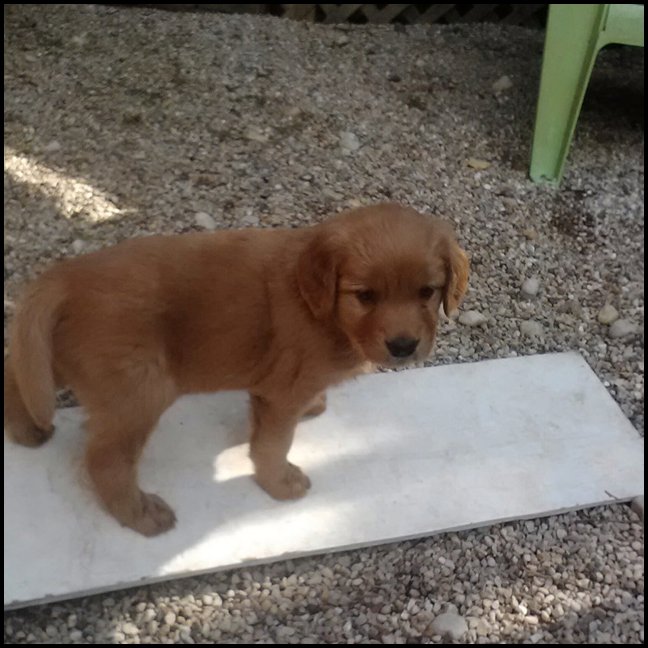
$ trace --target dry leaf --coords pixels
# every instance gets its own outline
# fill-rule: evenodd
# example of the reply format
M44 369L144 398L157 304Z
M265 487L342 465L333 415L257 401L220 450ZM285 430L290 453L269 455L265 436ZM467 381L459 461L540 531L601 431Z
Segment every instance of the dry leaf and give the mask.
M484 170L491 166L490 162L481 159L475 158L469 158L467 161L467 165L474 169L479 170Z

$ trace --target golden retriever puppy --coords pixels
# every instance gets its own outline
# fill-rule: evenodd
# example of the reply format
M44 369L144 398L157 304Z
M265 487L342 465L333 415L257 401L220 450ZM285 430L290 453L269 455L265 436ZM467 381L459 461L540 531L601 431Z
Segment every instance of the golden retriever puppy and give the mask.
M447 313L456 309L467 287L468 261L446 224L394 203L350 210L311 228L279 230L245 230L144 237L56 264L29 287L12 322L9 356L5 363L5 429L14 442L37 447L52 435L56 388L70 386L87 413L86 468L102 504L122 524L150 537L174 526L175 514L159 496L142 492L138 487L137 466L142 449L163 412L182 394L246 389L250 394L251 422L250 454L258 484L277 500L303 497L310 485L308 477L287 459L296 425L303 415L319 413L325 409L325 389L362 371L368 363L390 367L427 358L433 347L441 303Z

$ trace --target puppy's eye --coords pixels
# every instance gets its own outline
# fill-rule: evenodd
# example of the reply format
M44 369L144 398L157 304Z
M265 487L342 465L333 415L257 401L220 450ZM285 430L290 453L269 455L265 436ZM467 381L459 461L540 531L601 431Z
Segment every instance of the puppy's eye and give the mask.
M419 290L419 295L421 299L428 300L434 295L436 289L434 287L430 286L425 286Z
M377 296L375 291L371 290L360 290L355 293L358 300L361 304L365 305L369 305L374 304L377 300Z

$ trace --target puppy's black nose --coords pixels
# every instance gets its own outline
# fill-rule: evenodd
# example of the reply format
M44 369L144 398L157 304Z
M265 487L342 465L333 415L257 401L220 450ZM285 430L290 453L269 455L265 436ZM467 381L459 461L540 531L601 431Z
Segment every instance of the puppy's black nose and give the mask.
M401 337L397 337L390 340L386 341L386 345L391 355L396 358L404 358L412 355L418 346L419 340L407 337Z

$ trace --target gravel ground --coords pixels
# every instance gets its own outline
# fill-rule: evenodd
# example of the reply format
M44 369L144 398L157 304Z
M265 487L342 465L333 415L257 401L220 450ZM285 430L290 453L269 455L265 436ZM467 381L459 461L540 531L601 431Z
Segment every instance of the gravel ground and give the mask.
M470 289L460 320L443 325L435 364L567 350L580 351L643 436L643 268L643 50L618 48L604 51L597 61L561 191L534 186L526 176L542 48L542 32L491 25L412 27L328 27L259 17L206 15L80 5L5 5L5 330L20 283L52 259L83 252L136 235L197 229L309 224L347 206L391 199L452 219L474 263ZM426 539L180 581L5 614L5 643L441 643L444 635L474 643L641 643L644 632L643 526L628 506L621 505Z

